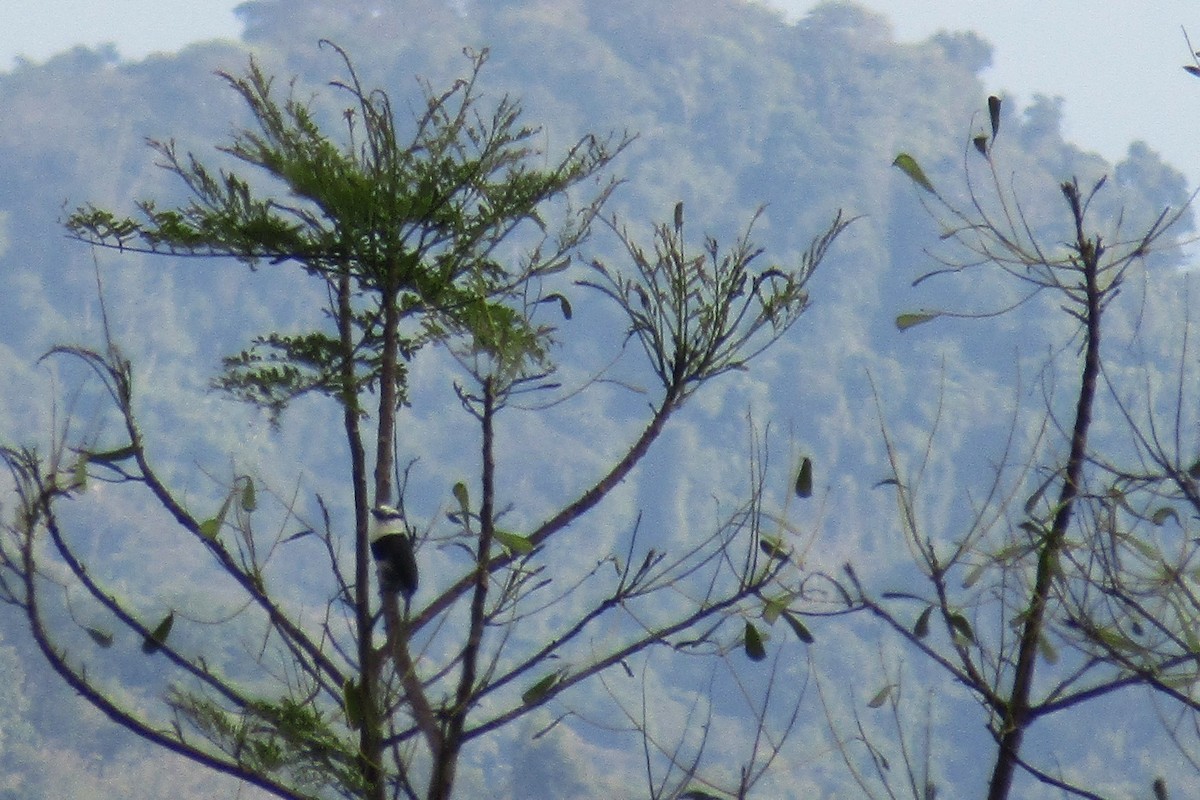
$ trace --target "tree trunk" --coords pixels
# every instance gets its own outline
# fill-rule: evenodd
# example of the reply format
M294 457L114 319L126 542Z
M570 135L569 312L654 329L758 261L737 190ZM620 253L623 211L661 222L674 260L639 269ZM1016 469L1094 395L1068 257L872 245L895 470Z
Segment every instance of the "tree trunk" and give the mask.
M1063 189L1072 208L1076 229L1075 262L1083 278L1086 333L1085 356L1066 472L1051 529L1046 536L1039 553L1035 581L1020 640L1012 690L1008 699L1000 733L997 757L989 787L988 800L1008 800L1025 730L1031 722L1029 700L1031 695L1039 644L1045 628L1045 614L1059 558L1070 522L1074 503L1080 491L1088 437L1100 366L1101 305L1102 293L1098 284L1099 261L1103 250L1099 239L1090 241L1083 232L1083 212L1077 189L1073 184L1064 184Z

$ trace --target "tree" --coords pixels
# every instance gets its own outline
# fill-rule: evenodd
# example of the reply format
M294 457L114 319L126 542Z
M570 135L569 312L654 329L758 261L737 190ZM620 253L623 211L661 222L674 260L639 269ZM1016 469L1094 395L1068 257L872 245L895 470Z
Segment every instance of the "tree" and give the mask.
M117 251L192 258L234 257L253 268L294 269L325 292L324 324L304 332L268 332L225 362L213 386L268 413L276 426L299 398L313 396L339 408L349 474L314 491L315 521L300 503L239 465L208 513L189 491L174 488L138 423L135 369L109 334L102 347L60 346L47 355L81 362L99 380L115 422L111 429L76 436L68 420L45 455L33 446L7 445L2 452L13 481L16 517L6 524L0 590L23 611L45 660L76 692L119 724L158 745L280 797L449 798L464 746L520 721L581 684L622 668L656 645L720 656L735 642L756 660L764 650L752 617L784 618L801 639L808 634L788 607L802 592L786 542L763 534L762 496L756 493L681 553L640 547L636 523L623 553L596 553L594 566L577 576L555 567L569 552L565 534L629 475L685 401L711 380L746 363L785 333L808 305L806 282L848 222L839 213L793 268L754 266L761 255L747 233L727 250L711 239L696 253L685 244L682 202L648 248L601 210L617 183L602 176L629 137L585 137L547 167L531 144L537 131L520 124L520 105L506 97L482 111L477 82L487 52L469 53L471 73L442 92L429 87L406 139L385 92L365 89L344 51L325 42L343 59L347 78L331 85L350 98L340 142L326 134L321 110L296 98L276 99L272 80L252 61L245 76L221 75L246 103L256 124L219 149L253 174L213 168L167 141L151 145L191 196L185 205L164 209L147 200L129 217L88 205L70 216L67 228L77 239ZM517 398L536 394L552 404L566 401L554 379L554 341L565 333L542 319L549 309L569 322L577 289L610 299L660 384L643 431L576 498L522 533L505 527L519 498L504 498L499 426ZM209 626L194 608L147 612L148 598L121 591L71 531L88 523L89 484L109 482L157 505L174 525L171 548L199 548L216 567L208 599L237 596L236 610ZM401 466L409 365L432 344L452 354L454 396L478 429L479 483L447 486L452 511L418 520L407 487L420 462ZM130 631L172 677L155 711L147 712L101 675L105 652L80 653L68 644L80 627L98 650L116 649L119 631ZM625 270L596 258L581 276L571 261L599 218L616 234L631 265ZM288 590L296 575L314 580L310 554L299 550L315 539L325 554L321 600ZM746 767L733 793L744 797L778 745ZM70 623L47 607L63 587ZM675 792L702 778L686 767ZM85 601L97 623L73 621ZM663 750L668 776L677 766L677 751ZM224 646L232 639L258 642L235 653ZM602 623L620 634L594 638ZM179 581L198 580L182 567Z
M1019 197L993 157L1002 103L994 96L988 102L986 130L973 134L964 148L965 191L956 195L937 188L910 154L900 154L894 162L921 192L922 203L953 250L937 253L938 268L914 281L971 280L973 312L919 311L902 314L895 321L901 331L947 316L989 318L1032 306L1048 296L1062 318L1047 322L1053 356L1040 370L1045 408L1034 414L1017 410L990 484L963 502L964 523L945 536L934 533L937 523L923 514L921 481L933 447L933 434L912 467L884 427L892 473L881 483L895 490L904 534L925 588L878 593L846 566L848 603L875 616L977 699L997 748L986 794L990 800L1012 797L1014 776L1020 772L1075 796L1097 798L1104 791L1075 772L1057 767L1055 752L1026 752L1024 736L1038 723L1066 716L1115 693L1141 686L1189 711L1195 711L1196 604L1190 580L1196 548L1184 543L1198 506L1182 439L1187 408L1182 365L1173 399L1174 446L1164 446L1155 416L1165 395L1146 389L1140 403L1130 401L1130 374L1101 348L1109 333L1129 329L1112 321L1118 295L1140 275L1152 250L1169 245L1168 235L1187 209L1166 210L1131 236L1117 228L1094 233L1088 211L1103 202L1104 175L1085 185L1074 177L1058 187L1066 206L1066 224L1046 230ZM932 779L908 770L913 797L932 797L937 791ZM1058 403L1054 397L1070 375L1072 403ZM870 704L881 708L898 685L897 677Z

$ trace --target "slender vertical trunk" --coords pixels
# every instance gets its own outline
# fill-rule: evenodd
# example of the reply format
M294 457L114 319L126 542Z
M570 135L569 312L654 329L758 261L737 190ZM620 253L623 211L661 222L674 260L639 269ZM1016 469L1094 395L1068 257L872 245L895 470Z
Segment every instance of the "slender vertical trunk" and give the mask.
M358 637L358 655L360 670L358 690L361 698L362 715L359 746L360 769L368 800L384 800L384 789L380 771L382 748L381 726L376 698L375 671L372 663L369 540L369 505L365 454L359 422L360 417L355 375L350 273L347 268L339 278L337 319L342 356L342 400L345 428L350 452L355 514L355 570L353 599Z
M1039 643L1044 632L1046 607L1075 502L1080 490L1088 436L1100 367L1101 302L1102 294L1098 284L1098 268L1103 249L1099 240L1090 241L1083 232L1083 213L1076 186L1065 183L1063 190L1072 207L1076 226L1076 263L1083 279L1084 309L1086 343L1083 368L1066 472L1052 524L1039 551L1035 580L1020 640L1012 690L1008 699L999 739L997 756L988 791L988 800L1005 800L1009 797L1025 731L1031 722L1029 702L1032 690Z
M386 287L380 294L383 305L383 338L380 371L380 389L375 474L375 505L384 504L390 502L397 402L398 342L399 313L396 291Z
M490 549L494 534L494 480L495 476L494 443L495 389L493 380L490 376L484 382L484 398L482 418L482 498L479 512L480 531L476 557L475 585L470 608L468 637L462 653L462 668L453 708L446 725L446 731L441 750L436 756L428 800L450 800L457 762L461 748L463 733L476 678L480 647L485 623L486 602L489 585Z

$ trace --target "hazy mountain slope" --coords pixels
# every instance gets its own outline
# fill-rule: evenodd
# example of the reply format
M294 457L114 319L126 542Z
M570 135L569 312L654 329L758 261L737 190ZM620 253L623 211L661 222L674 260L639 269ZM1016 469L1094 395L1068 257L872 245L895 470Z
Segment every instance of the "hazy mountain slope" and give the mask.
M900 149L915 155L938 185L955 185L972 130L982 130L983 89L977 75L990 59L989 45L971 34L944 34L918 44L897 44L886 21L849 5L826 4L794 25L754 4L722 0L460 0L251 0L240 8L247 28L242 46L206 45L136 63L120 62L111 52L78 50L0 76L0 271L0 363L6 371L0 426L4 440L24 441L48 431L50 371L32 366L48 345L63 341L95 341L100 328L92 258L99 262L114 330L138 368L147 430L199 502L216 490L197 467L223 476L232 457L250 462L280 486L334 492L343 467L336 435L326 433L328 409L301 405L274 434L255 416L203 391L219 359L262 331L293 325L316 290L268 268L252 275L237 264L143 259L91 251L62 237L63 202L128 209L141 197L178 198L181 192L154 163L144 137L172 138L207 158L246 115L214 70L241 72L250 53L299 94L321 93L317 103L333 121L340 110L325 85L343 66L321 37L347 48L365 84L387 87L398 109L419 100L414 74L440 87L466 69L461 48L491 48L484 81L490 94L522 97L528 122L544 126L546 150L554 154L586 132L631 131L639 136L615 168L627 180L612 208L635 229L667 216L677 199L686 203L690 229L728 240L765 204L755 235L772 260L794 260L837 207L861 216L812 285L814 308L793 334L747 375L729 376L693 404L622 494L603 525L580 532L581 541L615 541L639 508L667 542L706 522L714 489L744 483L748 406L759 424L771 421L781 470L798 450L813 454L825 499L812 554L814 565L856 560L865 575L897 574L893 503L871 487L883 474L884 462L869 372L900 446L918 449L944 386L944 436L930 512L951 523L963 488L986 476L997 437L1006 429L1019 350L1026 366L1042 363L1048 338L1062 332L1037 305L986 326L956 322L897 334L895 313L917 306L978 305L961 284L912 291L910 281L928 268L934 235L911 184L889 164ZM53 685L11 613L0 613L0 671L25 678L6 683L30 747L6 752L11 797L159 797L165 783L119 781L111 767L88 767L89 750L109 764L141 761L144 753ZM997 151L1020 180L1030 218L1049 232L1063 219L1058 181L1109 174L1116 189L1099 209L1112 220L1123 210L1130 227L1188 199L1182 176L1139 144L1120 165L1109 165L1061 139L1056 102L1042 98L1026 109L1006 107ZM564 445L572 459L509 477L508 490L544 494L547 503L571 495L603 462L605 442L623 441L645 399L615 390L592 404L508 422L509 464L531 463L546 441ZM625 755L572 729L554 743L516 741L494 786L515 796L544 769L548 797L589 796L602 778L565 762L614 764L606 779L640 788L636 748ZM431 513L462 466L460 435L440 422L452 397L443 382L445 364L432 354L413 366L415 399L405 456L420 456L430 473L417 484ZM1165 355L1185 310L1167 254L1158 260L1142 305L1116 313L1141 316L1159 352L1121 355L1132 363ZM825 791L845 780L837 765L801 754L781 762L780 797ZM818 629L817 656L844 670L863 670L865 630L836 634ZM606 362L620 341L589 342L584 334L563 353L569 377ZM178 777L177 797L212 796L212 786L170 762L144 770ZM594 295L577 290L578 327L607 318ZM126 564L157 586L168 574L138 552ZM119 549L125 535L118 524L96 531L97 546ZM689 676L655 676L664 691L686 698ZM480 753L464 781L481 781L498 754ZM797 740L813 741L825 727L816 711ZM145 663L131 659L117 671L142 681ZM152 523L130 508L113 508L112 519ZM614 242L600 236L590 250L613 259ZM798 650L788 676L800 686L805 668Z

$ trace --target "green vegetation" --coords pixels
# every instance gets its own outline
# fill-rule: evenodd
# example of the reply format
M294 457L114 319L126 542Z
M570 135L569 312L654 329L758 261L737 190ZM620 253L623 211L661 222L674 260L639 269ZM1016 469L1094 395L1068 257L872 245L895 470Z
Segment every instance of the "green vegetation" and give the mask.
M366 796L943 797L1176 797L1195 775L1196 426L1184 240L1192 231L1185 180L1141 142L1113 165L1062 140L1059 99L988 100L979 78L991 48L971 33L899 45L885 21L846 4L824 4L795 24L745 2L505 2L251 0L243 43L205 45L135 64L84 48L0 75L0 256L6 380L0 434L14 479L5 488L0 658L6 705L0 797ZM379 582L369 544L381 532L415 553ZM862 216L829 251L833 208ZM151 742L115 734L114 716Z
M277 532L264 534L255 477L236 475L215 517L196 514L157 464L138 420L135 368L106 328L105 348L59 347L49 353L84 363L102 381L119 424L91 436L119 440L101 447L64 429L44 457L29 446L0 451L14 482L17 513L2 550L7 599L24 611L35 641L56 674L107 716L144 739L279 797L452 797L461 750L541 709L563 693L607 676L662 642L712 658L730 622L756 615L769 592L801 640L812 640L786 606L802 594L797 567L783 552L761 558L762 490L685 548L639 550L636 521L624 549L604 556L582 579L555 566L568 544L559 541L630 474L687 399L726 371L741 370L788 331L808 306L807 282L847 223L839 213L793 268L756 266L762 254L745 235L727 252L712 239L695 255L686 243L682 202L648 253L612 218L631 269L592 261L593 278L573 282L616 304L661 385L644 430L587 488L526 534L499 528L516 503L496 487L504 471L529 468L496 444L503 412L527 394L558 405L598 384L560 392L551 348L561 331L537 317L547 302L568 321L573 315L564 275L616 183L599 175L629 142L586 136L545 169L517 105L506 97L484 109L476 89L487 52L470 54L471 72L444 92L427 91L410 140L401 140L388 94L363 87L345 51L323 42L344 61L347 78L332 85L350 96L340 144L323 131L311 103L275 97L271 80L253 60L245 77L221 75L249 106L256 124L220 149L281 187L268 195L251 188L261 177L213 169L168 141L150 144L191 193L187 203L166 210L148 199L133 218L88 205L65 222L72 235L101 249L175 257L234 257L252 268L289 269L321 286L323 326L303 332L259 334L252 347L228 358L213 386L268 413L273 425L305 394L322 395L339 409L350 463L316 490L324 524L284 536L287 521L304 515L300 497L280 503ZM237 609L193 646L177 644L185 613L173 609L151 628L72 539L69 509L89 505L88 481L111 480L170 514L172 548L200 547L216 561L220 590L201 601L207 608L232 600ZM479 425L478 505L462 480L449 487L459 507L446 521L406 514L406 484L422 465L397 466L394 455L407 449L408 363L433 344L446 347L460 367L444 373L465 414ZM43 608L53 591L40 577L53 572L109 622L88 628L92 641L110 651L116 629L141 637L143 655L164 655L172 686L156 708L143 710L71 657ZM322 625L305 619L314 597L292 598L275 575L308 535L325 551ZM217 670L208 655L221 638L255 631L264 644ZM745 794L779 744L751 755L735 792ZM352 534L327 511L322 497L352 497ZM761 634L747 620L743 646L752 660L767 657ZM409 614L423 559L430 598ZM698 754L678 787L705 779ZM595 193L567 204L568 193L583 184ZM438 557L449 547L470 554L468 562ZM513 240L525 240L518 256L503 258ZM667 776L679 766L665 749ZM196 580L186 569L172 580Z

